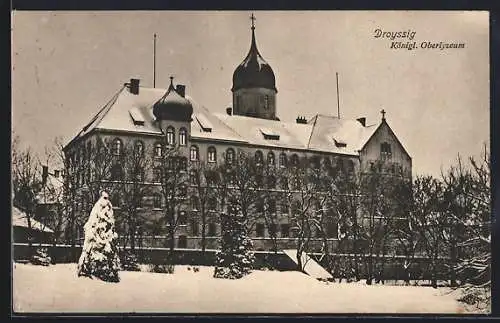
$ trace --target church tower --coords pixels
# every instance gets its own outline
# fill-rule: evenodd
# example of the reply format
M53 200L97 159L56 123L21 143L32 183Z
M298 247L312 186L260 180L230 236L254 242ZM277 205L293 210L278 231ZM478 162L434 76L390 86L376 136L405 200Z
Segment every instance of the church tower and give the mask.
M273 120L279 120L276 116L276 98L277 90L275 84L275 75L270 65L262 57L257 48L255 36L255 27L254 23L255 19L253 13L251 17L252 23L251 31L252 35L250 49L246 57L233 73L233 84L232 88L233 98L233 114Z

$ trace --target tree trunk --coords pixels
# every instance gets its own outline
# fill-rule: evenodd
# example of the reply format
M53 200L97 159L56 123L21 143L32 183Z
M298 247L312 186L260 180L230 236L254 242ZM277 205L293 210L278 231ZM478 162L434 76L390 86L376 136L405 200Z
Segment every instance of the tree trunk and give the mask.
M206 216L205 209L203 208L201 209L202 219L201 238L201 244L202 252L205 253L206 247Z

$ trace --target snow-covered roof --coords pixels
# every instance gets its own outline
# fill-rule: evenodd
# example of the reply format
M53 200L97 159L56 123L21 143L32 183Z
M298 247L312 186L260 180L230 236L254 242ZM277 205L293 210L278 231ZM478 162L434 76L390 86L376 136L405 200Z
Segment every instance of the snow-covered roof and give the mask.
M27 217L25 213L19 209L13 206L12 209L12 226L15 227L23 227L28 228L28 224ZM30 220L31 224L31 228L34 230L48 232L53 233L53 230L52 230L46 226L37 221L32 218Z
M309 150L321 152L345 154L358 156L360 150L377 129L378 125L364 127L361 123L355 120L340 119L332 116L317 115L306 124L287 122L212 112L192 98L186 95L193 107L193 113L191 125L191 137L194 141L199 140L224 141L234 142L288 149ZM165 93L167 89L140 87L138 94L132 94L125 85L112 98L76 136L73 140L85 135L94 129L100 129L131 132L146 134L161 135L161 131L154 117L152 107Z

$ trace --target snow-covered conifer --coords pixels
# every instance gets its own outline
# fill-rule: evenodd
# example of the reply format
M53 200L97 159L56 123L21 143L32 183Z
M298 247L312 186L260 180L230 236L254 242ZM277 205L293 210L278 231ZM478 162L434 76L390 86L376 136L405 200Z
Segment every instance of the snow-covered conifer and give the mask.
M238 279L250 273L255 259L252 250L252 241L247 235L244 217L239 206L232 202L228 208L228 213L221 214L221 237L220 242L221 248L216 255L216 265L214 273L214 277L219 278Z
M117 235L114 229L115 224L112 206L107 193L102 191L100 199L96 202L84 227L85 238L82 252L78 264L78 276L96 277L104 281L113 282L119 282L119 277L118 273L120 266L117 245Z

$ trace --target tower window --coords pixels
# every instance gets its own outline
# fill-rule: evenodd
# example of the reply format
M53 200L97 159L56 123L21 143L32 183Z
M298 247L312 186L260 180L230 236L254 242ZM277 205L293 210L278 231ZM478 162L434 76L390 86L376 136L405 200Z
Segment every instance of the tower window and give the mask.
M211 146L208 149L208 162L215 163L216 161L216 151L215 147Z
M270 96L266 95L264 97L264 108L267 110L269 110L269 97Z
M153 197L153 208L157 208L158 209L162 207L161 195L159 194L154 194Z
M173 146L175 142L175 129L172 127L168 127L167 130L166 137L167 143L169 146Z
M191 146L190 151L190 160L193 161L198 161L199 157L199 151L197 146Z
M179 132L179 145L182 146L186 146L187 142L187 130L185 128L181 128Z

